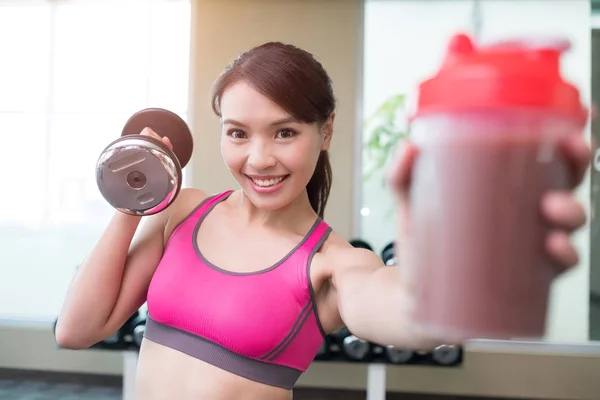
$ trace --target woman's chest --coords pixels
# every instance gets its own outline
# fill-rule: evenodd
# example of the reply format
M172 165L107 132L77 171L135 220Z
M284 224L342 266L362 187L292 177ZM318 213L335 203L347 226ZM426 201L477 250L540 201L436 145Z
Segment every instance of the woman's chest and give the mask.
M222 345L233 351L247 356L260 358L281 344L303 324L313 310L311 294L307 279L309 271L305 266L289 261L259 272L237 273L222 269L202 259L182 258L173 252L165 255L154 275L148 291L148 304L149 316L156 321L191 333Z

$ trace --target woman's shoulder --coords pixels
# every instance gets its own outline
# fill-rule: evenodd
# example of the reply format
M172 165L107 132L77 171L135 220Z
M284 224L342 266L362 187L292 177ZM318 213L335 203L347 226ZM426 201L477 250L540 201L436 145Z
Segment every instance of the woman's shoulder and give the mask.
M202 190L194 188L184 188L179 193L176 199L166 211L168 214L165 230L165 237L168 238L176 227L192 214L195 209L213 196Z
M378 255L371 250L360 248L355 248L352 244L336 231L332 230L329 236L323 245L319 252L322 259L329 269L335 269L339 267L345 268L354 265L358 266L365 265L380 265L382 262Z

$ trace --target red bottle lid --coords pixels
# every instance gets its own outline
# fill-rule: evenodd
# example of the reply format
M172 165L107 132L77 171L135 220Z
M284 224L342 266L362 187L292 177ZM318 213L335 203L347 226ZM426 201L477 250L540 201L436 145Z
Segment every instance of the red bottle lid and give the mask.
M458 34L452 38L443 64L435 76L420 84L416 113L412 118L428 114L467 111L476 111L518 108L525 109L537 109L575 119L585 125L587 118L587 111L581 102L578 88L563 79L560 73L560 55L571 47L568 41L549 41L545 42L521 41L506 41L477 49L468 35Z

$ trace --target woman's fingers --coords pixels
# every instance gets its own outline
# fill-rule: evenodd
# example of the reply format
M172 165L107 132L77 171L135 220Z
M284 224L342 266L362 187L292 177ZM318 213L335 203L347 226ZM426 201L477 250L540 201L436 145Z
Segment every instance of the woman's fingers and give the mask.
M169 149L173 150L173 146L172 143L168 137L162 137L149 127L145 127L140 134L140 135L145 136L149 136L161 141L170 148Z
M569 233L564 231L553 231L548 234L546 241L546 250L558 266L560 270L559 272L563 272L577 265L579 261L579 257L577 252L571 241Z
M572 231L579 229L586 223L586 213L581 203L577 201L572 193L568 192L550 192L542 198L542 213L546 221L557 228Z

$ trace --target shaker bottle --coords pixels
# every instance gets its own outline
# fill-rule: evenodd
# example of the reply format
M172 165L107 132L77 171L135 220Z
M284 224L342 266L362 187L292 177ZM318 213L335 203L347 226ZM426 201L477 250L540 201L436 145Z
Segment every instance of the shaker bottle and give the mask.
M517 338L538 338L544 335L550 285L558 270L544 248L549 228L540 211L542 196L552 190L569 189L572 178L568 163L557 145L560 138L581 133L587 122L587 113L576 88L560 76L560 56L568 47L568 42L543 42L512 41L477 48L468 36L459 34L451 40L444 62L436 75L420 84L416 111L411 120L411 138L419 150L412 172L410 199L410 237L407 243L410 256L411 275L408 279L415 294L414 325L428 336L459 342L472 338L506 339Z

